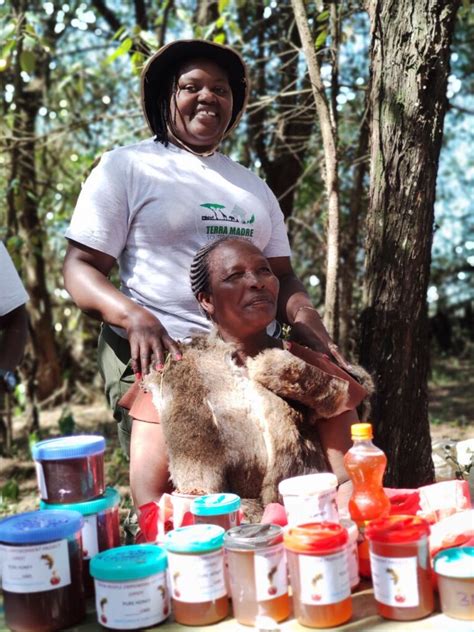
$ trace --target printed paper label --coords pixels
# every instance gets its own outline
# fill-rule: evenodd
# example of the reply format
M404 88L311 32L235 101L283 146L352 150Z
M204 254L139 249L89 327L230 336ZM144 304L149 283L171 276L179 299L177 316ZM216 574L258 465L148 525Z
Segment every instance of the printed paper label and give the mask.
M154 625L164 620L170 612L169 595L166 579L166 573L162 572L141 580L125 582L108 582L95 579L96 609L99 622L106 627L121 629L140 629Z
M99 552L98 542L97 521L97 516L95 513L94 515L84 516L84 525L82 529L83 557L85 559L90 559Z
M48 495L45 480L42 464L36 460L35 462L36 474L38 487L40 494L41 499L48 500Z
M327 521L339 523L339 517L336 500L336 493L334 489L329 491L307 496L284 496L283 498L289 526L300 524L309 521Z
M27 546L2 545L3 553L3 567L2 586L4 590L15 593L30 593L54 590L71 584L69 557L67 539L56 542Z
M170 580L171 596L180 601L194 603L212 601L222 597L227 594L224 576L224 559L222 550L202 555L179 554L168 552L169 574Z
M385 605L397 607L415 607L419 605L419 596L417 574L417 557L397 558L383 557L370 552L370 560L374 593L376 600Z
M346 549L335 554L324 556L316 556L298 555L299 561L300 580L301 590L301 601L306 604L311 605L325 605L339 602L350 596L350 585Z
M276 598L288 592L286 560L284 554L284 549L283 544L279 544L260 552L254 554L254 564L256 595L256 601L263 601Z

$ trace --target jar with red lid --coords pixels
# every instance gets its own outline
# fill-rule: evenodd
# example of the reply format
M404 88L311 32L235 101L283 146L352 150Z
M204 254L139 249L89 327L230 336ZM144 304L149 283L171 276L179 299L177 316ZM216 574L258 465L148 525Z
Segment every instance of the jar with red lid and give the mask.
M284 543L286 550L293 596L293 601L296 618L300 624L310 627L323 628L339 625L349 620L352 615L352 604L350 582L347 560L347 551L348 535L346 529L339 524L328 522L312 522L289 528L284 535Z
M388 619L406 621L418 619L428 616L434 609L434 604L428 540L430 529L427 521L417 516L396 515L375 520L369 523L366 530L366 535L369 542L370 560L374 592L379 614Z

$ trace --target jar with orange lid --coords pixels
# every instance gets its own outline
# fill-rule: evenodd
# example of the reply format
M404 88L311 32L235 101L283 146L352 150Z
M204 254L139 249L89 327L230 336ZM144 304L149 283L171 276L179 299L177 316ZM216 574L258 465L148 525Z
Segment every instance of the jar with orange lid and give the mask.
M284 543L286 550L293 596L293 601L296 618L300 624L310 627L321 628L332 627L348 621L352 615L352 604L349 573L347 561L347 551L348 535L346 529L339 524L328 522L312 522L289 528L284 534Z
M168 556L169 578L173 609L176 622L185 625L202 626L218 622L227 616L229 607L227 590L225 585L223 544L225 531L220 526L208 524L199 524L175 529L166 535L164 543Z
M430 530L428 522L417 516L396 515L372 521L367 527L366 534L369 543L370 559L374 592L379 614L388 619L404 621L419 619L429 615L434 609L433 588L432 588L428 538Z
M239 623L246 625L255 625L257 617L266 616L277 622L285 620L290 614L290 602L288 591L287 570L283 542L283 531L280 526L269 524L245 524L231 529L226 533L224 543L228 563L230 586L234 616Z

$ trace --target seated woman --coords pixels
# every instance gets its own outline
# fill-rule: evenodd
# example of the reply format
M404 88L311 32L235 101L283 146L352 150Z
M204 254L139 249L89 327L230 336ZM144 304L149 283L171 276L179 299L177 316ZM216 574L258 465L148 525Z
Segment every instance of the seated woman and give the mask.
M137 507L159 499L162 494L173 489L182 494L203 494L219 492L233 492L245 499L257 499L264 505L278 500L278 482L287 477L310 472L333 471L341 484L348 480L343 464L343 455L350 446L350 425L358 420L355 408L367 395L367 390L322 354L269 336L266 329L276 316L279 283L262 251L243 238L223 238L207 245L196 254L191 267L191 286L198 302L215 327L211 335L197 337L182 347L182 361L169 363L161 373L153 372L144 380L145 390L135 384L121 401L133 417L130 474L132 496Z

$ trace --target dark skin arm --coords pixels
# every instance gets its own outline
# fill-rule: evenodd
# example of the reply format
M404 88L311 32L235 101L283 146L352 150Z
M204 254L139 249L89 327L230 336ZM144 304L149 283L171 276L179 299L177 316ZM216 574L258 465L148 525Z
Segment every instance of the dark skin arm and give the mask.
M179 359L181 355L177 345L160 322L153 314L124 295L112 284L108 277L116 261L112 256L70 240L63 267L63 271L65 286L76 304L82 311L97 319L126 330L131 349L132 369L135 373L147 373L151 366L152 355L157 367L164 364L166 352L170 352L175 359Z
M14 371L20 363L22 359L26 342L28 325L26 307L22 305L0 317L0 369L8 371Z

